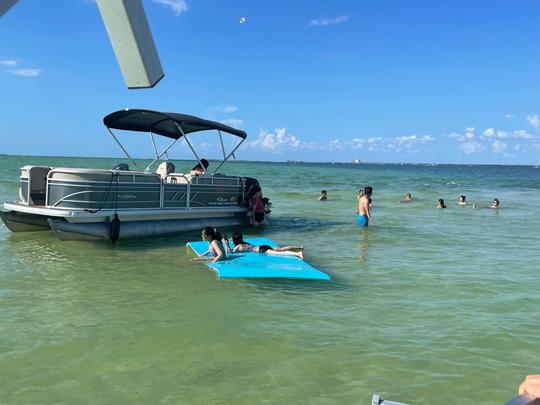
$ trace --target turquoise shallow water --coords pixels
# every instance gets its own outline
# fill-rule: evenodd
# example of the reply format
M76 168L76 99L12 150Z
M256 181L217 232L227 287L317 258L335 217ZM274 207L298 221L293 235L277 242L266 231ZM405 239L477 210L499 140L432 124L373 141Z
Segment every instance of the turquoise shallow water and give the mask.
M368 404L374 391L388 399L415 404L496 404L512 398L523 375L540 371L540 314L538 303L540 287L540 169L529 167L473 166L315 165L255 163L231 163L224 172L257 177L274 204L270 228L244 231L254 236L268 236L282 244L305 244L308 262L333 276L333 283L275 281L219 280L204 265L194 264L184 246L187 241L198 237L197 232L148 240L122 241L114 247L104 243L60 242L49 232L18 234L0 229L0 402L11 404L42 403L166 403L221 404L283 403L314 404ZM117 160L99 159L0 156L0 201L16 199L20 166L27 164L110 168ZM355 226L356 190L367 184L374 186L374 226L362 231ZM461 193L485 208L494 197L501 199L501 210L461 208L454 203ZM417 199L411 204L396 203L409 191ZM435 210L436 198L445 198L449 209ZM327 188L329 201L317 202L318 192ZM190 163L175 162L179 170Z

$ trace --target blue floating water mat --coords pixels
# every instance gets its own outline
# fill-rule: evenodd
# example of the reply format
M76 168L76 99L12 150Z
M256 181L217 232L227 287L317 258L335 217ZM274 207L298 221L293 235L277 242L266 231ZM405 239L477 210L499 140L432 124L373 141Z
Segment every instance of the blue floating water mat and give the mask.
M327 274L316 269L304 261L298 258L290 256L282 256L268 255L263 253L250 252L246 253L229 253L226 260L206 264L217 273L220 278L287 278L300 279L331 280ZM197 241L186 244L196 253L201 254L208 250L209 243L204 241ZM265 244L274 247L279 246L269 238L246 238L245 241L251 244L259 246Z

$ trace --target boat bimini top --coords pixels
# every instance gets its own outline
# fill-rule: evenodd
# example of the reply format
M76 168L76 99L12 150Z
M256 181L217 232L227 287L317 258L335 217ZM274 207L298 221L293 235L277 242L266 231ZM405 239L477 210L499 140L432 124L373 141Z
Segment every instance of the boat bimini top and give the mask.
M140 109L125 109L107 115L103 120L104 124L120 147L135 166L138 166L135 162L113 132L112 129L128 130L139 132L149 132L156 157L143 169L146 171L170 149L179 139L183 138L193 153L198 162L202 165L201 159L188 138L188 134L201 131L212 130L217 130L219 135L220 142L223 154L223 160L214 171L215 172L229 159L243 142L247 136L246 132L228 126L220 123L203 119L193 116L183 114L162 112ZM236 136L241 139L227 155L221 133L223 132ZM162 152L158 152L154 138L154 134L160 135L169 138L173 140Z

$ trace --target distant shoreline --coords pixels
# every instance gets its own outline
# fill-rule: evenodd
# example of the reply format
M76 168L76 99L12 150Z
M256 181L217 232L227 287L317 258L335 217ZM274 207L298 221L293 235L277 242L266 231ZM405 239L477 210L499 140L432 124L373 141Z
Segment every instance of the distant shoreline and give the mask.
M334 162L328 161L308 161L286 160L256 160L237 159L230 160L226 163L259 163L280 164L303 165L347 165L353 166L382 165L413 166L494 166L517 167L539 167L540 163L536 164L513 164L491 163L444 163L422 162L364 162L356 163L345 161L338 161ZM107 159L127 159L123 156L112 156L108 157L100 156L88 156L34 155L0 154L0 157L17 157L40 158L60 158ZM167 160L180 161L194 161L195 159L171 158ZM133 157L137 160L151 160L155 157ZM207 159L210 161L221 162L221 159Z

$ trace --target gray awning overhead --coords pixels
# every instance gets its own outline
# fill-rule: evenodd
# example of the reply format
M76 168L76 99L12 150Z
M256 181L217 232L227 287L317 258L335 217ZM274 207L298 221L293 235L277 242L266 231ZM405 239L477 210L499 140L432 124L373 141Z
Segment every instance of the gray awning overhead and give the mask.
M237 136L243 139L247 137L247 133L217 122L211 121L188 115L175 113L167 113L149 110L137 109L125 109L107 115L103 120L104 124L109 128L145 132L150 132L174 139L179 139L182 135L177 126L181 127L184 134L208 130L217 130Z

